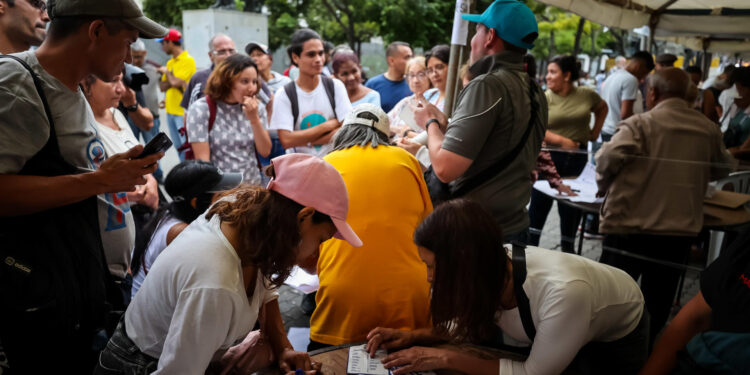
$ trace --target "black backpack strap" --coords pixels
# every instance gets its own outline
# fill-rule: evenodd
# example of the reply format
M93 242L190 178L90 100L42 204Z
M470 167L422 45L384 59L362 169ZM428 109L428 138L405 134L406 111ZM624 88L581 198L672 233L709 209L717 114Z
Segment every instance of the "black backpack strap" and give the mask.
M478 174L468 180L458 189L453 192L453 197L460 197L473 190L492 178L496 176L515 160L526 145L531 132L537 119L537 113L539 108L539 104L535 99L534 91L537 86L535 82L528 76L530 107L530 117L528 125L518 144L500 160L482 171Z
M523 283L525 282L527 274L525 252L525 246L515 241L512 244L512 253L513 279L515 296L524 330L533 343L536 332L530 310L529 300L523 288Z
M293 121L292 128L294 129L297 120L299 115L298 99L296 91L296 85L294 81L291 81L284 86L284 90L290 102L293 117Z
M321 79L323 84L330 103L335 117L338 121L338 117L336 112L335 91L334 83L333 79L325 75L321 75Z
M42 103L50 126L50 131L48 143L44 147L49 147L51 151L61 155L60 151L53 119L49 105L45 94L44 93L41 81L37 75L27 63L18 57L11 55L4 55L0 54L0 58L8 58L16 61L24 68L28 71L32 78L34 85Z

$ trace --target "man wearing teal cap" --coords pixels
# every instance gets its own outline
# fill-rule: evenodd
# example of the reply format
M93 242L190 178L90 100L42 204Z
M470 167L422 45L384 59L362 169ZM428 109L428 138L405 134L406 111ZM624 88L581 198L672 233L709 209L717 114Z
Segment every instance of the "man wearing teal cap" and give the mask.
M82 374L91 373L96 359L96 336L106 325L113 297L123 298L109 276L107 245L120 246L134 229L125 192L145 183L143 176L153 172L161 153L137 159L144 147L138 145L124 154L107 155L98 137L93 114L79 86L81 81L92 75L110 82L122 73L125 62L131 62L130 45L138 37L151 38L164 36L168 30L144 16L134 0L50 0L45 4L51 21L46 39L37 50L24 52L0 59L0 241L0 301L0 337L12 372L22 374L45 374L59 372ZM122 274L127 273L128 261L123 261Z
M476 33L471 42L471 73L474 78L461 92L450 122L438 109L426 102L415 113L415 119L419 125L425 127L428 133L428 147L434 173L439 180L450 184L453 195L461 195L484 203L502 229L506 240L526 241L529 219L525 208L529 201L531 188L530 172L534 167L547 124L547 102L540 88L524 71L523 56L538 36L538 27L534 14L527 6L517 0L496 0L480 15L464 14L462 18L476 23Z

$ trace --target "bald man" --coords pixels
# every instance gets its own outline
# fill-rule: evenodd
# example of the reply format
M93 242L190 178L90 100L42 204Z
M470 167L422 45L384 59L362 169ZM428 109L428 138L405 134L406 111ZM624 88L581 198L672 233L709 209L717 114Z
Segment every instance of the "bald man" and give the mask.
M619 123L610 142L604 144L596 155L597 184L601 195L607 195L601 211L600 233L605 234L604 249L600 262L623 269L635 279L642 275L641 286L647 308L651 315L651 341L657 335L667 319L682 271L607 250L613 248L664 261L683 264L698 233L703 227L702 203L708 182L727 176L735 162L724 146L719 128L698 111L691 110L685 99L690 79L684 71L676 68L665 68L654 73L649 80L646 98L648 112L635 115Z

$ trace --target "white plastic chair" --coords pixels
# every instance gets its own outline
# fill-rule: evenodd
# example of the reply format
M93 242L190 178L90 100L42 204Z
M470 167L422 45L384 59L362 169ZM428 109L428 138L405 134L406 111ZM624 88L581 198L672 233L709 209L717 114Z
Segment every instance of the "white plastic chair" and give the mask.
M719 180L715 183L716 190L728 191L746 194L750 194L750 171L745 171L741 172L736 172L723 179ZM713 262L718 257L723 245L725 231L711 230L709 240L709 248L707 260L707 265Z

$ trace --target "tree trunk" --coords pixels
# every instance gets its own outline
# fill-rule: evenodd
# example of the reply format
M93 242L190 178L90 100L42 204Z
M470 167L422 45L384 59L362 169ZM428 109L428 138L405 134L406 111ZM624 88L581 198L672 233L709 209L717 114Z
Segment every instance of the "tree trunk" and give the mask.
M577 56L580 52L580 44L583 31L586 20L585 18L581 17L579 21L579 22L575 36L575 38L573 56Z
M551 29L550 34L549 54L549 57L550 59L554 57L555 55L555 31Z

